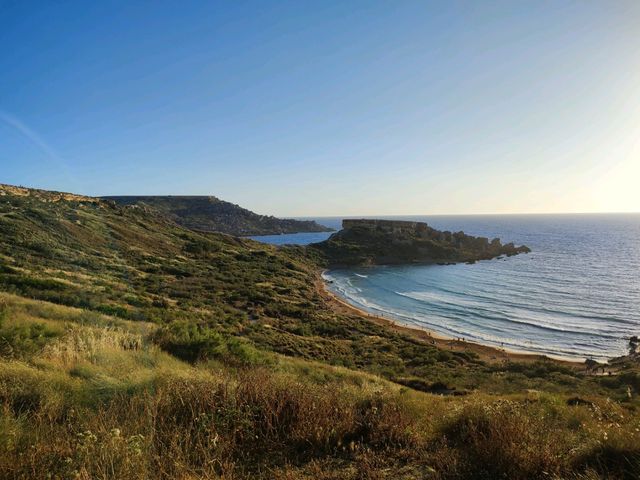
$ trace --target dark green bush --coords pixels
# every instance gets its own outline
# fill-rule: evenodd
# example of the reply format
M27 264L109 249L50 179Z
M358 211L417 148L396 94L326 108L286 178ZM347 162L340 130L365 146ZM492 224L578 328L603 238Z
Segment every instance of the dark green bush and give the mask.
M153 339L163 349L179 358L191 362L201 361L213 359L232 364L257 364L264 360L264 356L252 345L245 340L236 337L226 336L205 325L184 321L176 321L158 330L154 335Z
M52 329L45 324L41 323L32 323L8 326L4 326L0 317L0 336L3 346L3 352L5 356L18 357L23 357L32 355L42 349L49 342L60 335L61 331Z

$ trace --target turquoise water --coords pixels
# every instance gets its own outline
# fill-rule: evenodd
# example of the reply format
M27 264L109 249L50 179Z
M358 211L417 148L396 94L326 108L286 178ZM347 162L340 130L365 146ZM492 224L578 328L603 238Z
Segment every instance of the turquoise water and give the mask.
M472 265L386 266L329 271L325 275L331 289L353 305L408 325L422 327L450 336L511 349L568 358L587 358L606 359L625 353L629 336L640 334L640 214L608 214L601 215L455 216L411 217L382 217L422 220L439 229L458 231L525 244L532 248L532 253L498 260L483 261ZM260 238L271 243L308 243L326 238L327 234L278 235L277 241ZM318 223L339 228L340 218L317 218Z
M307 244L320 242L328 238L333 232L311 232L309 233L285 234L276 235L258 236L249 237L251 238L266 243L277 245L293 244L302 245L307 245ZM334 219L331 223L337 223ZM337 231L340 227L334 227ZM340 221L338 221L339 226Z

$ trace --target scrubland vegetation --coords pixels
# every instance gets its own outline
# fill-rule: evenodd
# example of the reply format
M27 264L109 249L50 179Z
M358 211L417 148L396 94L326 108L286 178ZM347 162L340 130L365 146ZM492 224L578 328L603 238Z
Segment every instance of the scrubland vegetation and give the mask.
M0 197L0 478L165 479L493 479L497 478L630 479L640 476L640 378L635 358L620 360L618 375L599 378L554 361L486 363L471 352L449 352L360 317L336 312L315 289L319 259L300 248L279 249L222 235L195 233L181 228L152 211L137 207L122 208L72 197L57 200L46 192L24 191ZM460 394L444 396L427 393L442 385Z
M459 262L472 263L501 256L509 256L531 252L527 246L516 246L511 243L503 245L498 237L490 241L488 238L468 235L462 232L439 231L421 222L390 220L350 219L344 221L343 228L325 241L310 245L311 248L319 250L325 257L328 264L342 266L430 263L448 264Z
M151 207L185 227L200 231L215 231L240 236L273 235L287 233L331 231L332 230L315 222L290 219L282 219L271 216L260 215L239 206L211 196L117 196L104 198L115 202L120 205L146 205Z
M5 314L36 331L52 332L42 340L37 354L29 341L16 341L13 357L0 361L1 435L0 476L4 478L422 478L594 478L605 474L617 478L634 478L638 468L639 419L629 407L591 395L577 405L568 405L566 396L535 391L499 396L479 392L463 397L444 397L411 390L373 375L268 353L254 357L216 340L221 359L186 363L161 350L153 341L158 328L4 294L0 296Z

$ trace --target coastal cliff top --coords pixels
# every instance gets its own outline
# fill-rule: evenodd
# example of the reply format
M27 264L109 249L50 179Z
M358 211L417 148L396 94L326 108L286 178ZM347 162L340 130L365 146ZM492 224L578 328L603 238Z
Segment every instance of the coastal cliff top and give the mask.
M271 235L304 232L320 232L333 230L313 221L282 219L271 216L257 214L240 206L220 199L214 196L124 196L94 197L70 193L29 188L4 184L0 184L0 198L9 196L45 202L62 202L60 201L87 203L105 207L139 208L149 214L159 215L186 228L199 231L223 233L236 236Z
M342 230L334 234L329 239L311 246L323 253L329 265L370 265L393 264L473 262L505 255L510 256L531 251L527 246L516 246L512 243L503 244L498 238L475 237L461 232L439 231L422 222L369 219L344 219Z
M58 202L59 201L67 201L88 202L95 203L100 202L98 198L64 192L52 191L28 188L20 186L16 186L4 184L0 184L0 197L10 195L22 197L31 197L36 198L42 201Z
M220 199L214 196L110 196L103 198L124 206L133 205L144 205L154 208L184 227L200 231L217 232L240 236L268 235L307 232L320 232L333 230L312 221L308 221L278 218L271 216L257 214L238 205Z

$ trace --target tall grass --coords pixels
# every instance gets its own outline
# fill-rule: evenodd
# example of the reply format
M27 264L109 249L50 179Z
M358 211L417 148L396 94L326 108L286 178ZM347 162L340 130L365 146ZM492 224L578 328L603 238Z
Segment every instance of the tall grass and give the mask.
M349 455L363 444L377 452L412 445L416 440L416 422L402 403L382 395L355 395L353 390L305 384L261 370L243 370L234 376L179 378L164 379L154 390L131 395L122 394L96 408L76 407L68 404L54 406L32 405L30 409L16 409L16 403L5 397L2 420L10 434L6 435L0 454L0 477L5 478L44 478L53 473L61 478L76 475L82 478L203 478L264 476L267 468L291 462L303 463L328 455Z
M613 402L597 394L567 402L576 393L569 390L554 394L535 392L507 396L475 392L463 397L442 397L415 391L370 374L255 350L247 340L235 340L187 322L175 322L165 328L119 320L96 313L0 294L0 333L12 350L0 359L0 478L7 479L332 479L550 479L640 479L640 416L634 409L635 402ZM534 365L509 373L526 378L547 365ZM634 387L634 377L622 375L615 381ZM166 352L190 351L184 362ZM437 373L446 371L435 362L432 367ZM417 343L410 352L422 349Z
M384 383L369 383L366 378L360 387L337 375L319 382L284 371L255 367L231 369L212 363L197 368L176 365L142 389L117 392L105 399L90 384L96 380L61 376L58 370L37 370L18 362L4 362L0 371L2 413L0 417L0 478L102 478L125 479L160 478L370 478L512 479L561 478L638 478L639 439L637 418L615 404L569 407L563 398L554 396L494 398L474 394L464 398L446 398L415 392ZM93 397L91 402L79 402L75 395L58 395L70 389L86 389Z

